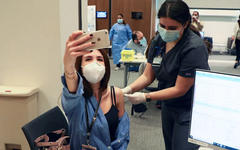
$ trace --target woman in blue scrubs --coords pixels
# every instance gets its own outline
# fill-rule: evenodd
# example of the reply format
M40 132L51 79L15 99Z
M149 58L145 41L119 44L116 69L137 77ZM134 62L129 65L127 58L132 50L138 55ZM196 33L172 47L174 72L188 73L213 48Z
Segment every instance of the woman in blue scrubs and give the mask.
M191 16L189 8L185 2L181 1L165 1L162 5L158 13L159 22L158 27L159 33L151 43L149 48L147 64L144 73L135 81L130 85L123 89L123 93L130 93L124 95L134 104L136 104L153 100L161 100L162 104L162 127L165 146L166 150L197 150L198 146L188 142L189 129L191 112L191 107L193 92L193 88L195 72L196 68L205 69L209 69L208 60L208 54L207 49L202 39L189 28L191 21ZM156 79L159 81L158 90L154 92L144 93L136 92L151 84ZM152 66L154 59L159 55L159 49L163 52L162 61L157 68ZM156 47L159 47L157 50Z
M111 29L110 32L109 37L111 41L112 39L112 49L113 63L117 65L116 66L115 70L119 70L120 69L120 65L119 61L121 58L121 52L122 50L128 42L132 37L132 32L130 26L127 24L126 23L123 18L123 14L118 14L117 18L117 23L114 24Z
M129 119L127 114L124 109L124 105L123 94L120 88L113 87L109 87L108 83L110 76L110 65L109 60L103 49L90 51L84 49L94 45L95 44L87 41L93 37L92 34L79 38L76 38L84 33L80 31L76 31L70 36L66 44L66 48L64 56L64 76L62 76L63 89L62 100L62 105L69 122L71 139L70 142L71 150L86 150L84 149L93 150L126 150L129 142Z

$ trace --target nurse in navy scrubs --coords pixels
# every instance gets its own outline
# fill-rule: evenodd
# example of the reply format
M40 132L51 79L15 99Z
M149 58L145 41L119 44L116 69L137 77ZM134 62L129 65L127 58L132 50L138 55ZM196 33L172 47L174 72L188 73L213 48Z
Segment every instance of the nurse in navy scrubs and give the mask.
M159 22L158 27L158 31L159 33L151 43L146 67L144 73L134 82L123 89L123 92L128 99L134 104L158 100L162 100L162 127L166 150L193 150L198 149L197 145L192 144L187 141L189 132L191 104L191 100L193 92L193 87L195 71L198 68L205 69L209 69L208 60L208 54L207 49L202 39L189 28L191 21L191 15L189 11L189 8L185 2L181 1L165 1L162 5L158 13ZM136 92L151 84L155 79L159 80L158 91L146 93ZM159 50L154 47L160 47L160 50L164 52L161 63L158 68L152 67L155 57L158 57Z

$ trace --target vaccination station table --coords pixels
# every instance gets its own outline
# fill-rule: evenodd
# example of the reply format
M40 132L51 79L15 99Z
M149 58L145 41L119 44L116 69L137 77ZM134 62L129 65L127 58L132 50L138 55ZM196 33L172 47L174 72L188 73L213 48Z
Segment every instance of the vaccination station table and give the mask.
M124 61L120 60L121 64L122 62L124 66L124 86L123 84L124 87L127 86L128 79L128 75L129 69L131 65L136 66L138 66L143 63L145 63L148 61L144 58L135 59L137 58L133 59L135 60L129 61Z
M121 58L120 62L124 65L124 85L122 86L126 87L128 83L128 72L130 72L129 69L131 65L136 66L138 66L143 63L147 63L147 59L144 57L136 57L131 61L123 61ZM155 58L153 63L153 67L159 67L162 58L158 57L156 58Z

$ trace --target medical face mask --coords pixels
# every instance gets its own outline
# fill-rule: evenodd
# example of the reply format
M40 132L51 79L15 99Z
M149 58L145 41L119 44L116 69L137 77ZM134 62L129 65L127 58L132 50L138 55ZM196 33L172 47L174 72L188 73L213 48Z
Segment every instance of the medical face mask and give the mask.
M167 30L163 28L159 25L158 26L158 32L159 32L162 39L166 42L171 42L177 40L180 36L180 31L178 30Z
M144 36L139 42L140 42L140 45L146 47L147 46L147 42Z
M120 25L121 24L123 23L123 19L117 19L117 21Z
M89 82L94 84L97 83L102 80L103 77L105 73L105 66L102 65L96 62L93 62L84 66L83 67L83 75L86 79Z

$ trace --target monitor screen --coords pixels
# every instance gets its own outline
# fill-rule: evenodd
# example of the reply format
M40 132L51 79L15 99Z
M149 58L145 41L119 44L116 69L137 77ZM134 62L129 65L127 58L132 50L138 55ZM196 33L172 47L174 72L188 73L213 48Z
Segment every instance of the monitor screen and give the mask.
M239 150L240 148L240 76L201 70L196 70L193 99L190 132L188 141L194 143L204 146L220 149Z
M132 17L130 18L135 19L142 19L143 17L143 12L132 12L131 15L132 13Z
M107 18L107 12L105 11L97 11L96 14L96 18Z

